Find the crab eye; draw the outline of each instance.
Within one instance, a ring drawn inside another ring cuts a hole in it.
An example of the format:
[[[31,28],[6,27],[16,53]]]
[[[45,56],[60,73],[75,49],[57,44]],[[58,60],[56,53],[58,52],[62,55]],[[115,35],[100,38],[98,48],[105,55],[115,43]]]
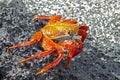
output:
[[[70,31],[68,31],[68,34],[70,34]]]
[[[35,22],[35,26],[43,28],[41,27],[44,27],[48,22],[48,20],[46,20],[36,19]]]
[[[73,37],[74,33],[73,31],[69,31],[68,33],[71,37],[72,35]]]

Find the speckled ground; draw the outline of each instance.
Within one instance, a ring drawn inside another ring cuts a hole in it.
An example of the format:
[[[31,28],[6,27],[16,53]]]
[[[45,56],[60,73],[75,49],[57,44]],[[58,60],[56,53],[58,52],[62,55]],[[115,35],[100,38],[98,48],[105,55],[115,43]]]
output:
[[[0,80],[120,80],[120,0],[48,0],[0,0]],[[36,15],[56,15],[54,14],[62,15],[64,20],[65,19],[76,19],[78,20],[80,24],[86,24],[90,27],[88,32],[89,34],[87,40],[86,38],[84,49],[82,53],[74,58],[71,63],[71,67],[68,69],[65,68],[65,61],[63,61],[56,67],[50,70],[44,74],[36,78],[32,75],[41,69],[53,59],[53,56],[49,56],[29,61],[27,63],[20,65],[15,65],[18,61],[34,54],[41,51],[43,49],[37,44],[27,47],[23,47],[18,49],[14,49],[12,52],[8,52],[7,49],[8,46],[16,44],[28,40],[34,32],[38,31],[41,27],[45,25],[47,23],[44,21],[32,22],[32,18]]]

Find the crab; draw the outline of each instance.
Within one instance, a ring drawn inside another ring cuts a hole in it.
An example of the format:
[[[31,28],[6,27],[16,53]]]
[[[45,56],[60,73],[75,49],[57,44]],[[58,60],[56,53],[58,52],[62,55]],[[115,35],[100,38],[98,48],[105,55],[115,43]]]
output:
[[[52,54],[56,57],[55,60],[47,65],[42,69],[34,74],[36,76],[37,76],[44,73],[50,69],[56,66],[65,58],[66,61],[67,59],[66,67],[69,68],[70,66],[71,59],[75,56],[76,56],[83,50],[84,42],[84,41],[87,36],[87,31],[89,27],[86,25],[82,25],[78,24],[77,20],[72,20],[68,19],[64,20],[61,20],[61,16],[59,15],[56,15],[52,16],[36,16],[33,18],[33,22],[34,21],[41,19],[44,20],[48,20],[48,23],[31,37],[29,41],[25,42],[15,45],[8,47],[8,50],[12,50],[11,49],[20,47],[27,46],[34,44],[38,42],[40,42],[40,43],[44,50],[43,52],[40,52],[32,56],[22,60],[17,63],[18,64],[24,63],[28,61],[33,59],[42,57],[46,56],[50,54]],[[65,52],[67,52],[67,56],[65,56]]]

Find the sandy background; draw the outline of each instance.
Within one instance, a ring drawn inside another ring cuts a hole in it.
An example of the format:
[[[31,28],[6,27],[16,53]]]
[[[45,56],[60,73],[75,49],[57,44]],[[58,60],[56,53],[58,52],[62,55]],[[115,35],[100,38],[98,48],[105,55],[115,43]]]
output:
[[[120,0],[48,0],[0,0],[0,79],[3,80],[120,80]],[[50,70],[44,74],[36,78],[34,78],[33,74],[41,69],[53,59],[53,56],[49,56],[38,59],[35,59],[28,62],[24,64],[17,66],[16,63],[18,61],[34,54],[41,51],[41,47],[38,44],[27,47],[20,48],[18,49],[14,49],[11,53],[7,51],[7,47],[11,45],[19,43],[24,41],[28,41],[28,40],[34,32],[39,31],[40,28],[46,24],[46,22],[40,21],[36,22],[36,23],[31,20],[35,15],[55,15],[55,14],[64,16],[63,17],[63,19],[77,19],[80,24],[87,24],[89,27],[88,36],[86,40],[85,39],[85,44],[83,52],[78,56],[77,56],[73,59],[71,63],[71,67],[68,69],[65,68],[65,61],[63,61],[56,67]]]

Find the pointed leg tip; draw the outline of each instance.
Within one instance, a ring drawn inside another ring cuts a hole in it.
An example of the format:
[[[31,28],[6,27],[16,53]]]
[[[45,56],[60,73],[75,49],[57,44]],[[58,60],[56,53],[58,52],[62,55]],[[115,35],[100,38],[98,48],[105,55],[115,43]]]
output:
[[[19,62],[15,65],[20,65],[22,63]]]
[[[36,77],[42,74],[43,73],[39,72],[33,75],[35,76]]]
[[[34,74],[34,77],[38,77],[38,74]]]
[[[43,68],[42,70],[34,74],[35,78],[36,77],[44,73],[45,72],[46,72]]]
[[[36,17],[35,16],[32,20],[32,21],[36,21]]]
[[[69,69],[69,66],[66,66],[67,69]]]
[[[10,52],[13,50],[11,49],[13,48],[9,47],[6,49]]]
[[[68,70],[70,68],[70,64],[67,64],[66,67]]]
[[[23,63],[25,61],[22,60],[18,62],[17,65],[19,65]]]
[[[38,16],[34,16],[32,20],[33,21],[37,21],[39,19]]]

